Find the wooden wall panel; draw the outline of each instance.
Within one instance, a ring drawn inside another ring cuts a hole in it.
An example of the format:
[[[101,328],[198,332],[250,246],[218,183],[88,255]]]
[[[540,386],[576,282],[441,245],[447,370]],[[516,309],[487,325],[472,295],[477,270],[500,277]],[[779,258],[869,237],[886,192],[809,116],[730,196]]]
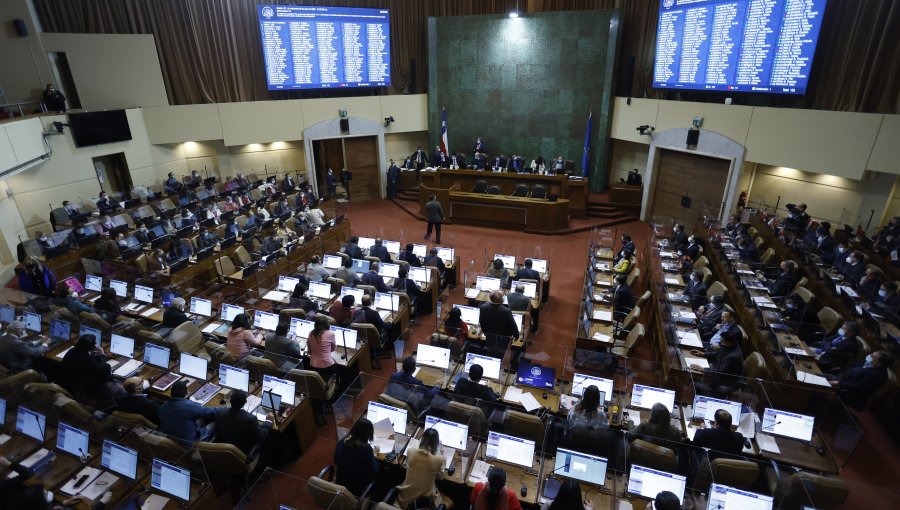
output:
[[[346,166],[352,173],[352,179],[350,183],[350,200],[360,200],[380,197],[378,171],[377,138],[373,136],[365,136],[361,137],[344,138],[344,152],[346,160]]]
[[[660,155],[650,215],[656,222],[671,224],[673,220],[684,223],[687,231],[692,231],[695,223],[702,220],[702,216],[707,215],[715,217],[718,213],[724,197],[730,164],[728,160],[675,151],[663,150]],[[681,204],[683,196],[691,197],[691,208],[684,208]]]

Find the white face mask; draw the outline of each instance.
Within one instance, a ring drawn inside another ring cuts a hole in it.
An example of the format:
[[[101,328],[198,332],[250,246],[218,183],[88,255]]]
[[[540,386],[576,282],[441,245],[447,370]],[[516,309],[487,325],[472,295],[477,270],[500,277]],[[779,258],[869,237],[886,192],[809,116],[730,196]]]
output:
[[[149,387],[149,383],[147,380],[143,380],[142,383],[142,390],[146,391]]]
[[[847,256],[845,260],[847,264],[848,263],[852,263],[852,258],[851,256]]]
[[[838,249],[839,253],[844,253],[846,250],[847,249],[843,247],[839,247]]]

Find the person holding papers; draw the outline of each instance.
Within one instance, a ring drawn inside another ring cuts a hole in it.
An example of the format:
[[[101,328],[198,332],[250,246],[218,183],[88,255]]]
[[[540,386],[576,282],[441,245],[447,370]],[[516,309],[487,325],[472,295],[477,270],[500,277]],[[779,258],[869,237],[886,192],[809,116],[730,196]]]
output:
[[[597,386],[591,385],[584,388],[581,401],[571,408],[567,417],[567,435],[572,438],[591,438],[595,435],[597,431],[608,429],[609,425],[608,418],[601,408],[600,396],[600,392]]]
[[[702,428],[697,430],[692,441],[692,445],[710,449],[708,454],[710,461],[720,456],[714,452],[718,452],[733,456],[740,456],[743,449],[744,443],[744,437],[740,432],[732,431],[732,417],[730,413],[724,409],[720,409],[715,412],[713,428]]]
[[[262,333],[254,333],[251,329],[249,318],[246,314],[242,313],[235,316],[232,322],[231,327],[227,334],[226,346],[230,354],[237,358],[243,356],[252,349],[256,347],[266,347]]]
[[[122,396],[117,399],[117,410],[122,412],[141,415],[158,426],[160,423],[160,415],[159,417],[160,404],[147,396],[144,392],[144,386],[145,382],[140,376],[134,376],[125,380],[123,384],[126,395]]]
[[[478,482],[473,488],[470,498],[473,510],[523,510],[515,492],[506,487],[506,472],[502,468],[492,465],[487,474],[488,483]]]
[[[492,403],[497,401],[498,395],[488,386],[479,383],[483,375],[483,367],[477,363],[473,363],[469,369],[467,378],[460,378],[457,382],[455,388],[455,393],[460,396],[490,402]]]
[[[711,375],[710,383],[700,382],[695,382],[695,392],[704,395],[717,395],[726,394],[735,389],[740,383],[743,376],[743,354],[735,338],[740,336],[739,330],[735,325],[728,329],[733,329],[737,334],[731,333],[720,335],[720,348],[703,351],[697,350],[690,350],[691,355],[706,358],[709,362],[709,368],[703,368],[699,365],[693,363],[689,368]],[[730,315],[726,311],[723,315],[723,321],[726,314]]]
[[[247,401],[247,393],[242,390],[234,390],[230,398],[230,407],[221,408],[215,419],[216,443],[224,443],[231,444],[237,447],[251,460],[259,451],[254,452],[254,448],[263,442],[271,429],[272,421],[266,421],[261,429],[256,416],[243,409]],[[273,416],[270,412],[267,416],[267,420],[271,420]]]
[[[505,289],[509,289],[510,285],[510,278],[509,271],[505,268],[502,260],[498,258],[493,261],[491,266],[486,271],[487,276],[500,279],[501,283],[501,288]]]
[[[213,423],[220,408],[204,406],[187,398],[187,381],[183,379],[173,384],[171,388],[171,398],[161,404],[159,413],[160,417],[160,431],[174,439],[187,448],[191,448],[196,441],[204,441],[212,436],[214,429]]]
[[[345,487],[357,497],[361,497],[367,486],[374,481],[379,470],[379,464],[374,450],[371,444],[374,438],[374,427],[371,421],[365,418],[361,418],[354,423],[347,435],[336,444],[333,460],[336,470],[336,483]]]
[[[837,334],[825,339],[816,350],[818,365],[823,372],[835,374],[845,369],[853,360],[856,356],[859,348],[859,342],[857,338],[860,328],[858,324],[854,322],[846,321],[839,329]]]
[[[290,323],[285,321],[280,321],[276,327],[275,332],[268,335],[265,340],[266,352],[282,355],[297,359],[301,358],[302,354],[298,342],[288,336],[288,332],[290,328]]]
[[[397,503],[402,509],[422,499],[429,501],[426,508],[433,508],[443,503],[444,497],[437,489],[435,482],[444,478],[444,471],[445,457],[440,455],[441,447],[438,431],[432,427],[423,433],[417,448],[407,448],[407,465],[406,476],[403,484],[397,486],[398,492]],[[452,507],[452,501],[448,499],[447,505]],[[423,508],[418,504],[416,508]]]
[[[185,298],[177,297],[172,299],[170,307],[166,309],[163,315],[163,326],[167,328],[174,328],[186,322],[190,322],[190,319],[184,311],[185,305]]]
[[[666,447],[668,443],[676,443],[682,441],[682,432],[671,424],[671,415],[667,407],[661,403],[655,403],[651,409],[649,420],[639,424],[634,429],[629,432],[629,440],[642,439],[655,444],[659,444]],[[629,421],[629,428],[633,423]]]
[[[328,320],[325,316],[316,316],[314,320],[314,326],[309,335],[307,344],[308,346],[310,368],[320,374],[326,383],[335,372],[335,361],[332,355],[336,348],[336,342],[334,332],[330,331],[330,324]]]

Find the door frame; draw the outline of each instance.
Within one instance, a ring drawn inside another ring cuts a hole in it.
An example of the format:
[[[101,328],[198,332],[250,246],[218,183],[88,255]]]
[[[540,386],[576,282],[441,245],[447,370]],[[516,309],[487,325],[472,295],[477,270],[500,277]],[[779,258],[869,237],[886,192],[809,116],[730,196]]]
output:
[[[718,217],[718,221],[722,224],[726,222],[737,199],[736,195],[740,173],[744,160],[746,148],[737,142],[717,132],[702,129],[696,149],[686,149],[686,141],[689,128],[671,128],[652,135],[646,167],[646,182],[643,192],[640,217],[641,221],[647,221],[654,194],[660,155],[663,150],[675,151],[727,160],[729,164],[729,169]]]
[[[385,132],[382,124],[368,119],[356,117],[349,117],[349,131],[345,133],[340,130],[340,119],[336,118],[323,121],[313,125],[303,130],[303,135],[307,173],[307,179],[317,194],[319,189],[313,156],[313,141],[325,139],[341,139],[368,136],[376,136],[376,141],[378,182],[379,186],[378,196],[384,200],[386,191],[386,174],[387,168],[386,159]]]

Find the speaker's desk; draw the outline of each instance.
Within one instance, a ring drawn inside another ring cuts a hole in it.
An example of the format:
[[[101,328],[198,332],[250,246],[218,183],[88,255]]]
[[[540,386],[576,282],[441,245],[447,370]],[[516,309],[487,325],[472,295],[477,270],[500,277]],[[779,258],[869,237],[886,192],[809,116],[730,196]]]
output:
[[[555,234],[568,226],[569,200],[561,199],[554,201],[504,195],[494,195],[469,192],[451,191],[449,195],[450,208],[447,213],[454,223],[458,222],[521,230],[532,233]]]

